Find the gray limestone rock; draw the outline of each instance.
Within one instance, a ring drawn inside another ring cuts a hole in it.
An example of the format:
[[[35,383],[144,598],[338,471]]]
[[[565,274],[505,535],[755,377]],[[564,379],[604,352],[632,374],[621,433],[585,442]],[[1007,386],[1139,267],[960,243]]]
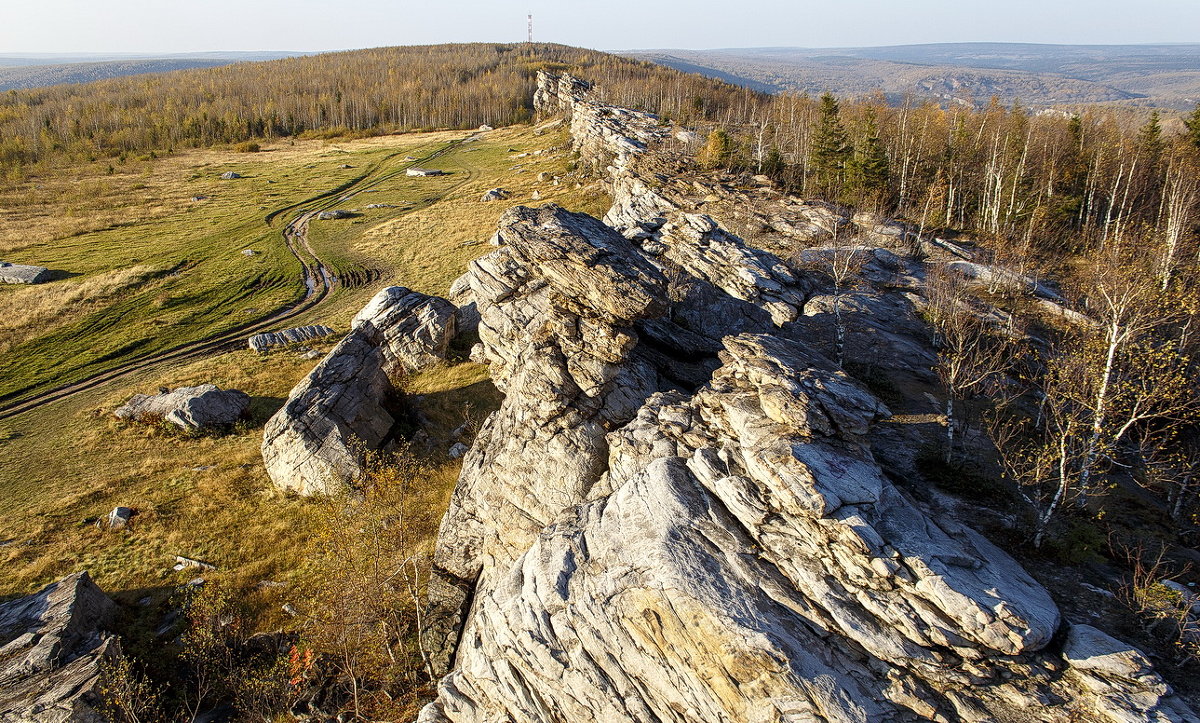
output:
[[[15,284],[38,284],[50,280],[51,274],[45,267],[15,264],[7,262],[0,262],[0,283]]]
[[[267,473],[278,487],[304,494],[331,494],[356,481],[362,473],[366,454],[390,444],[398,418],[404,415],[402,396],[392,379],[443,360],[454,331],[455,309],[449,302],[400,287],[388,287],[380,291],[354,318],[351,331],[292,391],[283,407],[268,421],[264,429],[262,452]]]
[[[478,308],[480,342],[471,357],[487,363],[505,401],[476,435],[439,533],[426,641],[435,669],[448,672],[419,721],[874,721],[1115,720],[1196,721],[1136,651],[1078,625],[1062,636],[1059,611],[1049,596],[1013,559],[951,516],[935,515],[892,483],[872,453],[872,427],[890,412],[872,394],[826,359],[814,335],[831,316],[831,295],[813,293],[822,283],[749,246],[707,217],[688,213],[688,200],[668,179],[648,177],[637,162],[647,147],[672,135],[651,116],[597,104],[581,80],[542,73],[536,100],[540,112],[567,113],[582,163],[606,171],[615,201],[603,224],[553,207],[513,209],[502,218],[494,252],[474,262],[461,286]],[[864,251],[863,286],[832,300],[911,365],[923,364],[931,354],[916,310],[921,276],[912,259],[872,248]],[[909,228],[820,206],[771,200],[773,228],[849,229],[903,251]],[[706,198],[743,203],[742,192],[699,184]],[[757,209],[748,218],[767,226]]]
[[[121,653],[116,638],[102,631],[114,615],[116,606],[92,581],[86,572],[79,572],[49,585],[35,594],[0,603],[0,721],[15,723],[103,723],[106,719],[98,711],[102,663]]]
[[[262,452],[267,473],[278,487],[304,494],[330,494],[355,481],[361,473],[365,452],[383,445],[395,423],[393,413],[399,397],[385,371],[382,334],[371,325],[357,327],[322,360],[305,379],[293,389],[284,405],[265,425]]]
[[[323,325],[311,325],[278,331],[256,334],[248,338],[247,342],[250,349],[259,352],[265,352],[273,348],[329,337],[338,334],[335,330]]]
[[[238,390],[222,390],[210,383],[193,387],[185,387],[155,395],[136,395],[127,403],[113,412],[116,417],[126,420],[147,423],[166,421],[188,430],[197,430],[209,427],[232,424],[238,421],[249,406],[250,396]]]
[[[392,375],[416,371],[445,359],[448,346],[456,331],[454,305],[442,298],[425,295],[400,286],[389,286],[378,292],[354,318],[351,325],[355,328],[371,325],[382,334],[382,348],[385,361],[385,372]]]
[[[509,192],[501,188],[494,188],[485,192],[480,199],[483,202],[488,202],[505,200],[510,196]]]
[[[230,180],[241,179],[242,175],[236,172],[228,171],[220,175],[221,180]]]
[[[110,513],[103,518],[97,521],[96,526],[102,529],[113,531],[124,529],[128,526],[131,519],[135,513],[133,509],[128,507],[118,506],[113,509]]]

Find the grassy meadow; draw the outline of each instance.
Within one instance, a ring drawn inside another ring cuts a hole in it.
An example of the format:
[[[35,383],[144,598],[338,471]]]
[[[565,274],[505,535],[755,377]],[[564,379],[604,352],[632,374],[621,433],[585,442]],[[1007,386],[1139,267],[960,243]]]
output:
[[[344,331],[353,315],[380,287],[397,283],[430,293],[444,293],[472,258],[487,253],[498,216],[511,205],[549,201],[595,213],[607,207],[603,193],[566,175],[571,161],[564,129],[520,126],[481,133],[447,132],[276,144],[254,154],[214,149],[125,162],[110,174],[105,163],[0,189],[0,260],[45,265],[63,273],[45,286],[0,288],[0,395],[44,388],[233,327],[302,297],[299,264],[286,248],[279,228],[301,211],[322,208],[356,210],[350,219],[310,221],[309,246],[342,279],[327,300],[282,326],[322,323]],[[261,355],[241,349],[196,360],[153,366],[0,422],[0,598],[27,593],[74,570],[88,569],[103,589],[126,602],[162,598],[197,574],[225,579],[246,592],[273,625],[304,560],[323,503],[278,492],[269,482],[259,452],[263,424],[315,363],[293,348]],[[446,456],[448,432],[493,410],[499,400],[483,366],[453,361],[403,381],[431,423],[430,479],[421,496],[441,517],[460,464]],[[250,418],[227,432],[193,437],[164,428],[119,422],[110,412],[134,394],[208,382],[251,394]],[[129,530],[105,533],[92,523],[120,504],[137,510]],[[176,554],[213,563],[217,572],[172,571]],[[404,169],[416,164],[448,171],[448,176],[407,178]],[[510,200],[485,203],[479,197],[494,186],[510,191]],[[225,182],[218,177],[231,169],[244,178]],[[559,184],[537,178],[541,172],[562,178]],[[334,342],[309,345],[325,352]]]

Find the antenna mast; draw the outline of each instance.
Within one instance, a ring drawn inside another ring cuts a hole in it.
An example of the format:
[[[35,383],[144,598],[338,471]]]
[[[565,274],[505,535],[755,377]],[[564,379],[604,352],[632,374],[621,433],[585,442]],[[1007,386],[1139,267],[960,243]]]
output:
[[[528,27],[527,42],[531,44],[533,43],[533,16],[531,12],[527,17],[528,21]]]

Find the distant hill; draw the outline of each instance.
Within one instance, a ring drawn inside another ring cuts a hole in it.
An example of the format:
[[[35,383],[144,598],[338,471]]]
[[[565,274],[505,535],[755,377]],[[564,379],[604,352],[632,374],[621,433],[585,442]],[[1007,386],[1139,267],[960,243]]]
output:
[[[294,56],[301,53],[279,52],[239,52],[235,53],[207,53],[172,55],[160,57],[124,56],[108,56],[96,54],[61,55],[0,55],[0,91],[35,88],[70,83],[81,83],[130,75],[222,66],[238,62],[268,60]]]
[[[511,124],[529,121],[538,69],[566,70],[599,84],[598,92],[605,101],[667,114],[676,119],[724,120],[769,97],[734,85],[611,54],[552,44],[499,44],[477,43],[366,49],[125,77],[0,92],[0,179],[42,162],[74,162],[139,153],[314,133],[332,136]],[[76,68],[117,63],[149,63],[141,58],[63,66]],[[37,72],[38,66],[13,66],[8,70]],[[221,59],[200,57],[191,61],[217,62]]]
[[[990,43],[955,43],[864,48],[755,48],[708,50],[634,50],[625,55],[692,72],[697,72],[766,92],[825,92],[853,96],[881,91],[893,102],[909,96],[982,106],[995,96],[1006,105],[1016,100],[1033,107],[1104,103],[1186,109],[1200,101],[1200,44],[1140,45],[1053,45]]]

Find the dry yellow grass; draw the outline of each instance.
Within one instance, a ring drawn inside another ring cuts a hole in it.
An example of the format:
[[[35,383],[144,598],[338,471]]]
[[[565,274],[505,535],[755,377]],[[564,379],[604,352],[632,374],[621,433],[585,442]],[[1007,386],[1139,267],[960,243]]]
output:
[[[167,266],[137,265],[129,268],[112,270],[90,277],[67,279],[51,284],[15,288],[0,296],[0,353],[5,353],[15,346],[37,334],[41,334],[70,322],[114,296],[147,283],[169,270]]]
[[[256,585],[262,580],[294,581],[309,550],[311,527],[323,505],[276,491],[265,472],[260,455],[261,425],[316,362],[286,349],[265,355],[239,351],[178,366],[153,369],[0,423],[0,570],[0,596],[26,592],[69,572],[88,568],[104,589],[132,602],[149,590],[162,595],[198,572],[170,570],[177,554],[214,562],[218,572],[260,607],[262,627],[285,625],[278,606],[293,590]],[[558,184],[536,180],[541,171],[563,178],[570,160],[562,131],[537,136],[529,127],[496,130],[441,161],[469,175],[468,182],[424,209],[365,217],[363,223],[329,227],[342,235],[331,238],[385,271],[378,284],[348,291],[290,324],[323,323],[344,330],[354,312],[381,287],[394,282],[441,294],[472,258],[491,250],[489,245],[462,246],[463,242],[488,239],[505,208],[531,202],[534,191],[571,209],[602,213],[609,201],[593,188],[576,188],[572,178]],[[288,183],[296,192],[315,182],[310,194],[329,188],[320,176],[344,162],[357,163],[353,154],[423,148],[464,135],[447,133],[365,139],[342,143],[298,142],[255,155],[203,150],[146,164],[152,178],[138,204],[119,213],[150,220],[147,230],[169,219],[192,194],[211,189],[216,215],[235,212],[238,201],[214,195],[226,192],[215,176],[223,170],[270,171],[278,180],[271,193]],[[467,422],[479,423],[500,399],[481,365],[450,363],[404,380],[406,392],[422,397],[421,408],[437,441],[428,459],[430,474],[418,496],[434,521],[441,518],[461,464],[446,457],[449,432]],[[253,422],[227,435],[193,438],[115,421],[109,412],[133,394],[207,382],[251,393]],[[155,267],[121,261],[49,287],[27,289],[24,302],[0,289],[0,303],[19,311],[0,334],[124,293]],[[43,236],[17,236],[11,219],[0,213],[0,255],[17,246],[34,255],[38,238],[57,238],[75,222],[108,223],[105,209],[140,181],[119,174],[94,180],[113,185],[94,195],[96,218],[84,206],[76,220],[54,218],[30,200],[23,217],[61,224]],[[139,511],[130,530],[108,534],[87,523],[118,505],[133,506]],[[396,204],[408,187],[397,183],[354,201],[357,206],[379,199]],[[481,203],[480,194],[499,185],[514,194],[509,201]],[[517,153],[553,147],[559,150],[515,160]],[[11,204],[12,189],[0,192],[0,205]],[[55,183],[72,184],[70,179],[45,179],[43,191]],[[423,546],[433,545],[432,525]]]

